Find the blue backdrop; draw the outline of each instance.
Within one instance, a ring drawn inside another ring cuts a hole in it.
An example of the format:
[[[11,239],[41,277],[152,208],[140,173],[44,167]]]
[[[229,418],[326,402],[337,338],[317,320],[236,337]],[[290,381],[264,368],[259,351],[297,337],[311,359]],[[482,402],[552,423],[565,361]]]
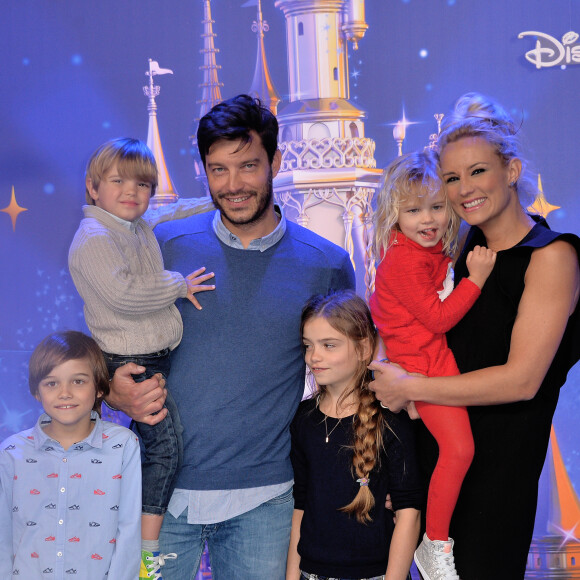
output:
[[[84,329],[81,304],[67,271],[67,249],[79,222],[84,195],[84,167],[91,152],[105,140],[123,135],[146,139],[148,118],[142,87],[147,84],[148,58],[175,72],[155,79],[162,89],[157,99],[159,124],[167,167],[182,198],[202,195],[194,175],[190,137],[199,111],[203,9],[201,0],[57,0],[4,0],[0,7],[1,104],[0,109],[0,209],[10,206],[13,190],[17,205],[27,209],[17,216],[14,230],[9,211],[0,214],[0,380],[2,385],[0,439],[33,423],[39,409],[27,392],[26,363],[33,346],[50,331],[66,328]],[[366,136],[375,140],[377,165],[384,166],[397,154],[391,128],[403,114],[415,124],[408,127],[404,151],[423,147],[437,127],[433,114],[447,112],[459,94],[475,90],[494,96],[522,121],[526,150],[536,173],[541,173],[545,196],[557,209],[547,217],[552,229],[580,233],[580,198],[577,194],[580,151],[578,144],[580,79],[580,48],[572,34],[566,37],[568,51],[555,66],[537,66],[524,57],[536,47],[536,36],[517,37],[524,31],[537,31],[561,43],[565,33],[580,29],[580,0],[487,0],[367,0],[366,7],[367,32],[357,51],[349,54],[350,99],[367,112]],[[257,10],[239,0],[213,0],[212,7],[223,98],[249,90],[256,60],[256,36],[250,29]],[[578,490],[580,485],[580,464],[577,451],[580,371],[576,366],[562,394],[555,423],[567,471]],[[264,0],[262,9],[270,27],[265,40],[272,78],[283,99],[288,90],[285,19],[272,0]],[[539,526],[545,528],[547,502],[542,500]],[[542,48],[557,50],[555,42],[543,37]],[[540,65],[559,60],[543,51]]]

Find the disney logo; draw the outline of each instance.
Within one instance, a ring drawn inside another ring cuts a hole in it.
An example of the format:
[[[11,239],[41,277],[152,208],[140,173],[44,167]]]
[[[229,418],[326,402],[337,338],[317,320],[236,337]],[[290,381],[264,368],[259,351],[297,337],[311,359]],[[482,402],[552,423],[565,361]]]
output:
[[[571,31],[563,35],[562,42],[551,36],[537,31],[527,31],[519,34],[518,38],[522,38],[526,36],[537,36],[536,47],[525,54],[525,58],[539,69],[543,67],[550,67],[565,64],[580,64],[580,44],[575,44],[579,37],[578,33]]]

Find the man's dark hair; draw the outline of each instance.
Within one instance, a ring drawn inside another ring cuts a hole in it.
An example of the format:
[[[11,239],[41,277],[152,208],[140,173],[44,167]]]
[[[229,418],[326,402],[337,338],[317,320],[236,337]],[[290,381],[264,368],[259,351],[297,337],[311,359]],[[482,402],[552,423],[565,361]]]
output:
[[[206,156],[214,143],[220,140],[227,140],[232,141],[241,140],[244,147],[251,140],[250,131],[254,131],[260,136],[262,144],[267,154],[270,164],[272,163],[277,149],[278,125],[276,118],[269,109],[263,106],[260,100],[245,94],[241,94],[228,100],[223,101],[212,108],[200,121],[197,133],[197,139],[200,156],[205,168]]]

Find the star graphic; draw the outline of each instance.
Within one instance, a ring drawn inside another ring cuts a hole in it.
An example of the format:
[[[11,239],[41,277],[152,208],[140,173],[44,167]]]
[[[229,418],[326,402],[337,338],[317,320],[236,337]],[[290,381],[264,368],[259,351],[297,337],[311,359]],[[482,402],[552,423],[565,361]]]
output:
[[[556,206],[549,203],[546,199],[544,195],[543,190],[541,179],[541,175],[538,173],[538,187],[539,193],[533,203],[526,209],[532,213],[536,213],[544,218],[546,218],[549,213],[555,210],[560,208],[560,206]]]
[[[573,542],[580,543],[580,538],[578,538],[576,530],[580,522],[576,522],[576,523],[571,529],[567,530],[564,529],[559,526],[555,526],[562,535],[562,540],[559,548],[561,549],[566,544]]]
[[[1,401],[4,410],[0,417],[0,429],[6,429],[7,432],[14,433],[22,430],[23,424],[22,418],[32,411],[32,408],[22,412],[18,412],[13,409],[10,409],[4,401]]]
[[[6,213],[10,216],[12,221],[13,231],[15,231],[16,222],[18,215],[22,212],[27,211],[27,208],[23,208],[17,204],[15,196],[14,186],[12,186],[12,192],[10,204],[6,207],[0,210],[2,212]]]

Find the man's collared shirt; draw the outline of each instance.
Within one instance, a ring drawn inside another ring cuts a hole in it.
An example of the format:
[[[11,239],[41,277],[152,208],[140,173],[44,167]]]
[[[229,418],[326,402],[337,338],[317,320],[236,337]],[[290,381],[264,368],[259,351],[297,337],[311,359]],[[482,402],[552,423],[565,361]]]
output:
[[[279,223],[271,233],[263,237],[252,240],[247,248],[244,247],[240,239],[227,228],[222,221],[220,212],[216,210],[212,223],[213,229],[218,238],[225,244],[233,248],[240,249],[255,250],[263,252],[273,246],[281,240],[286,231],[286,219],[280,207],[276,205],[274,207],[276,214],[280,219]]]

